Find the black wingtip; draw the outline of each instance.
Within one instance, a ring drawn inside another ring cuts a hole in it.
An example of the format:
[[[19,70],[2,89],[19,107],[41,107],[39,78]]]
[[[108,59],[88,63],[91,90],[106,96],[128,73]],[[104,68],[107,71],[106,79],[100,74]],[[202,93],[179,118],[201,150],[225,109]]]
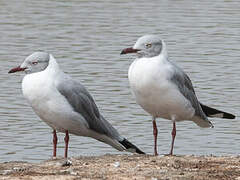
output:
[[[205,114],[209,117],[215,117],[229,119],[235,119],[235,115],[233,115],[233,114],[218,110],[214,108],[209,107],[200,103],[202,109]]]
[[[126,149],[127,151],[134,152],[140,154],[146,154],[138,148],[127,140],[127,139],[122,140],[124,141],[119,141]]]
[[[237,117],[235,115],[228,113],[224,113],[223,116],[223,118],[230,119],[235,119]]]

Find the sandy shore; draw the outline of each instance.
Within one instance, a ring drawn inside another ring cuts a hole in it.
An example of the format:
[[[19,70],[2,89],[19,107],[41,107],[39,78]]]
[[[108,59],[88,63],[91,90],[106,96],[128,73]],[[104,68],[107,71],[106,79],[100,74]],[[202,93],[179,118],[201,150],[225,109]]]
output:
[[[158,157],[147,155],[103,155],[105,156],[89,157],[85,157],[69,158],[69,161],[59,158],[60,159],[48,160],[40,163],[12,162],[0,163],[0,179],[9,179],[13,180],[17,179],[28,180],[70,180],[80,179],[84,180],[101,179],[107,179],[111,180],[116,179],[120,179],[124,180],[131,179],[141,180],[146,179],[154,180],[167,179],[190,179],[215,180],[223,179],[240,180],[240,156],[223,157],[203,156],[158,156]]]

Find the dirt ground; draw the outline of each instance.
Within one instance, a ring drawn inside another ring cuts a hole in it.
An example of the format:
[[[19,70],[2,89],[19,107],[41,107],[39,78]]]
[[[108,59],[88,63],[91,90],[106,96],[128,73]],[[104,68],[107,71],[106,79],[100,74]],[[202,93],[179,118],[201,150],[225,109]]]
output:
[[[190,180],[194,179],[209,180],[218,180],[223,179],[240,180],[240,156],[217,157],[211,156],[159,156],[157,157],[149,155],[103,155],[105,156],[71,158],[67,161],[61,158],[49,160],[39,163],[15,162],[10,162],[0,163],[0,179],[4,179],[13,180],[17,179],[28,180],[74,180],[80,179],[85,180],[100,179],[119,180],[117,179],[126,180],[131,179],[142,180],[146,179],[153,180],[179,179]]]

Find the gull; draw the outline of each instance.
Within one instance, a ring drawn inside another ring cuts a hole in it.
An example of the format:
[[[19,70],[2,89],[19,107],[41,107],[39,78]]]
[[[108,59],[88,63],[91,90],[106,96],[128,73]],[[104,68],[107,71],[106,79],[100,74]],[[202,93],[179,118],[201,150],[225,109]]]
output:
[[[213,127],[212,123],[208,119],[207,117],[217,117],[221,118],[234,119],[234,115],[206,106],[199,102],[190,79],[184,72],[184,71],[168,59],[168,55],[165,42],[157,35],[144,35],[138,39],[133,47],[122,50],[121,54],[136,53],[137,57],[129,67],[128,74],[129,83],[138,104],[147,112],[152,116],[153,131],[154,139],[154,154],[158,156],[157,149],[157,139],[158,131],[156,123],[156,118],[164,118],[172,121],[173,123],[171,149],[169,155],[173,155],[173,149],[176,132],[176,122],[185,120],[192,121],[201,127]]]
[[[66,74],[61,70],[53,55],[45,52],[35,52],[26,58],[23,63],[19,66],[10,70],[9,73],[14,73],[20,71],[24,71],[26,74],[22,81],[22,90],[23,94],[37,115],[47,124],[53,129],[53,157],[56,157],[57,143],[58,140],[56,132],[61,132],[65,133],[65,150],[64,157],[67,158],[69,137],[69,133],[80,136],[85,136],[90,137],[105,143],[120,151],[127,151],[135,153],[144,154],[143,152],[125,138],[120,135],[117,131],[100,113],[92,97],[83,85]]]

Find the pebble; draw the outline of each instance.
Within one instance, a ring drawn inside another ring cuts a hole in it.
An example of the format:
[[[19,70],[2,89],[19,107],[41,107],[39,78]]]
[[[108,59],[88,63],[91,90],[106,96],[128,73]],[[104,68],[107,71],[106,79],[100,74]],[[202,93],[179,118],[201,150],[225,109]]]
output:
[[[63,162],[62,167],[71,166],[72,165],[72,161],[68,160],[67,160]]]
[[[61,170],[59,171],[62,173],[66,173],[72,175],[77,175],[77,171],[76,173],[72,168],[67,168],[69,169]]]
[[[120,162],[116,162],[112,165],[117,168],[120,167]]]
[[[0,174],[4,175],[7,175],[13,172],[12,170],[2,170],[4,171]]]
[[[26,170],[26,168],[16,167],[14,167],[13,170],[18,172],[22,172]]]

